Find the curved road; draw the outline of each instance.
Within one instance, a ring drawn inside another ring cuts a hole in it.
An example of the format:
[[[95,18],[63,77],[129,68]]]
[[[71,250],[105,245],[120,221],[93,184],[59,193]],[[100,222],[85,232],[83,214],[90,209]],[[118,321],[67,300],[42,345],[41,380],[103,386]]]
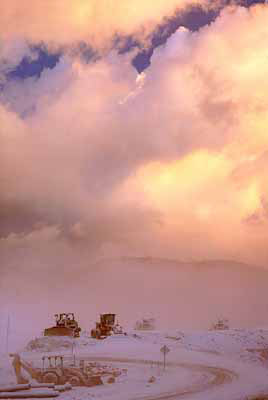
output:
[[[195,384],[188,388],[183,390],[181,388],[177,390],[172,392],[168,392],[157,395],[136,397],[130,400],[168,400],[175,399],[182,396],[199,393],[206,391],[214,387],[222,385],[228,383],[230,383],[238,378],[238,374],[233,371],[224,368],[216,367],[210,367],[205,365],[188,363],[167,362],[166,365],[168,366],[184,368],[189,369],[196,372],[207,373],[211,376],[211,379],[203,383]],[[88,357],[88,355],[82,358],[92,361],[98,361],[111,362],[124,363],[147,364],[153,364],[157,365],[160,363],[155,361],[150,360],[136,359],[123,358],[105,357]]]
[[[231,370],[219,367],[213,367],[201,364],[196,364],[184,362],[166,362],[167,366],[184,368],[195,372],[206,373],[211,377],[204,382],[191,385],[193,386],[183,389],[179,388],[175,391],[162,393],[158,395],[140,396],[130,399],[132,400],[175,400],[180,397],[205,392],[212,388],[233,382],[234,380],[238,379],[238,374]],[[139,359],[116,357],[112,357],[90,356],[87,354],[80,353],[76,355],[76,359],[83,359],[89,361],[111,362],[122,363],[159,365],[158,361]],[[72,359],[72,357],[64,355],[66,359]],[[31,359],[35,359],[37,357],[31,357]]]

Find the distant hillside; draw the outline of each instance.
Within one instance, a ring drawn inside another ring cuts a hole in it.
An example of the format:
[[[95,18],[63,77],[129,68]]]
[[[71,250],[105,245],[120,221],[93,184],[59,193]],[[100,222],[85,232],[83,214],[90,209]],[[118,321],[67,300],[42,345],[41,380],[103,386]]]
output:
[[[217,318],[229,318],[231,327],[255,327],[268,326],[268,270],[232,261],[221,260],[197,262],[184,262],[147,257],[134,258],[130,257],[100,259],[97,263],[84,260],[84,266],[74,264],[69,265],[64,274],[52,274],[41,279],[35,271],[24,276],[23,284],[13,275],[6,282],[5,287],[16,287],[16,291],[9,297],[1,290],[2,299],[9,305],[0,316],[0,342],[5,343],[7,311],[10,315],[10,342],[38,337],[45,328],[54,325],[54,313],[67,312],[74,312],[83,330],[90,331],[98,319],[100,313],[109,312],[116,313],[119,321],[126,329],[132,329],[136,321],[142,318],[156,318],[156,329],[175,329],[182,330],[193,329],[202,330],[210,328]]]
[[[96,266],[100,274],[104,274],[110,287],[117,288],[117,296],[125,302],[129,302],[130,313],[142,315],[142,310],[147,315],[153,315],[163,322],[159,325],[199,327],[204,328],[218,317],[228,317],[232,326],[251,326],[268,324],[268,270],[260,267],[252,266],[234,261],[222,260],[195,262],[182,262],[174,260],[156,259],[149,257],[122,257],[118,259],[104,259],[98,262]]]

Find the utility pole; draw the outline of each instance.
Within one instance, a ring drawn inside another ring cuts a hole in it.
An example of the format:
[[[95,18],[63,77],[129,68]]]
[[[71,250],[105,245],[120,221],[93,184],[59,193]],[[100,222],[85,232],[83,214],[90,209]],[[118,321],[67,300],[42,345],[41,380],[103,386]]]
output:
[[[8,313],[7,323],[6,338],[6,352],[8,355],[9,349],[9,341],[10,325],[10,316]]]

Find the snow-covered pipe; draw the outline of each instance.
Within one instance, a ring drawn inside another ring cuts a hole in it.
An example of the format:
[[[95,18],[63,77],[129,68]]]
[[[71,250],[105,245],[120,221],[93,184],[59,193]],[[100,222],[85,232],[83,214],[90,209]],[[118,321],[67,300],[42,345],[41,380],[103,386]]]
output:
[[[46,389],[48,390],[37,391],[33,390],[29,390],[12,392],[1,392],[0,395],[0,399],[15,399],[34,398],[46,398],[57,397],[59,394],[59,392],[54,390]]]
[[[4,386],[0,386],[0,393],[3,392],[12,392],[17,391],[30,389],[30,384],[13,384],[15,385]]]

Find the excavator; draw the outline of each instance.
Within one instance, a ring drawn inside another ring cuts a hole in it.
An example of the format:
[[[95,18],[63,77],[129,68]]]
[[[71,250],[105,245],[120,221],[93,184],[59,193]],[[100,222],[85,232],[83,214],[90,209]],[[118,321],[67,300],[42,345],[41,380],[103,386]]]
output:
[[[81,329],[78,325],[78,322],[75,320],[74,313],[63,313],[59,314],[55,314],[56,325],[52,327],[44,329],[44,336],[69,336],[74,337],[76,338],[80,336],[80,333]]]
[[[29,380],[24,377],[22,373],[23,368],[31,378],[39,383],[43,383],[59,385],[64,385],[65,383],[69,383],[73,386],[94,386],[103,384],[101,376],[105,375],[105,373],[100,369],[96,374],[96,370],[89,365],[86,365],[85,360],[80,360],[79,366],[71,365],[73,366],[68,366],[64,365],[63,356],[43,356],[42,359],[43,363],[42,367],[34,368],[31,363],[28,362],[21,359],[20,355],[16,353],[9,356],[13,358],[12,364],[14,369],[18,384],[29,383]],[[121,373],[117,371],[113,372],[113,376],[117,376]],[[106,372],[106,374],[111,374],[111,372]]]
[[[114,334],[122,334],[127,335],[123,331],[122,327],[117,323],[115,323],[115,320],[116,314],[101,314],[100,317],[100,322],[96,322],[96,328],[91,330],[91,337],[97,339],[103,339]]]

